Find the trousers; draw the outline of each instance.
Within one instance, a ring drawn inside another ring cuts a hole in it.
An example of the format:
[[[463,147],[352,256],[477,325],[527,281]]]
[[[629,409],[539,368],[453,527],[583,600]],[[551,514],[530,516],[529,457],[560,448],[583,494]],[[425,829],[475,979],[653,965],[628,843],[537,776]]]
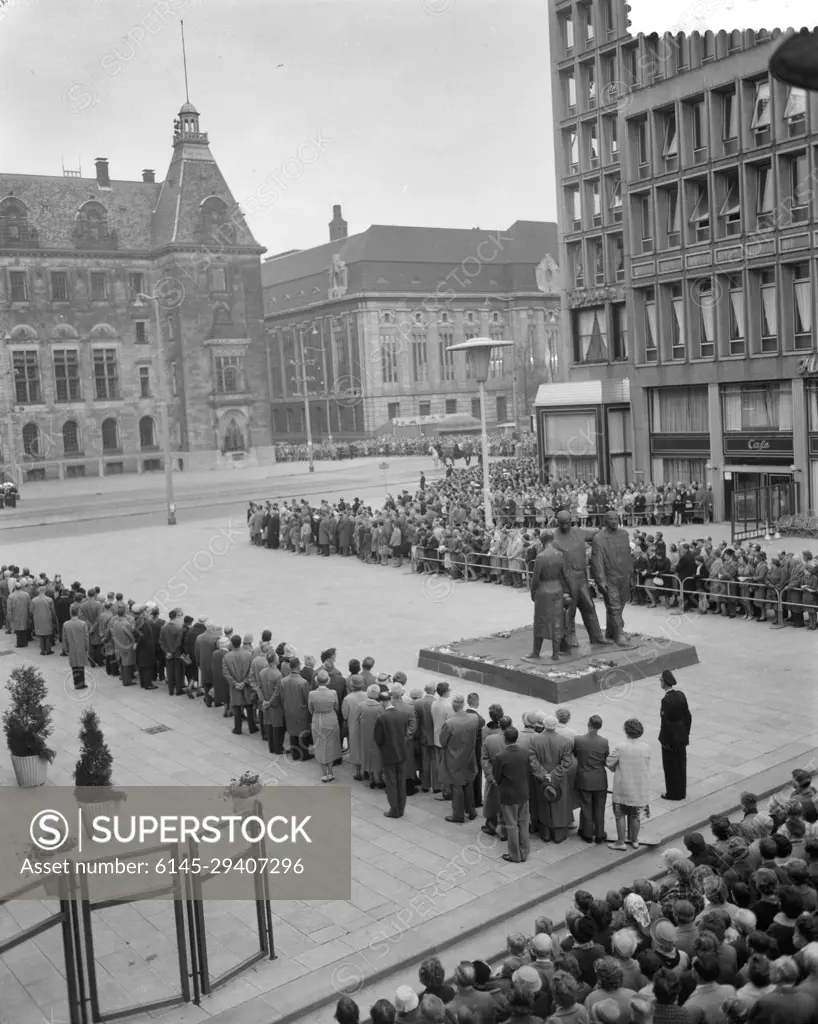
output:
[[[469,780],[467,784],[452,784],[451,788],[452,808],[452,817],[458,821],[464,821],[467,814],[471,819],[475,814],[473,788],[473,780]]]
[[[630,596],[630,581],[626,579],[613,579],[609,578],[606,583],[606,588],[603,595],[606,611],[606,628],[605,637],[612,640],[619,640],[624,632],[623,609]]]
[[[605,790],[592,791],[579,789],[578,793],[580,804],[579,836],[601,838],[604,834],[604,823],[607,794]]]
[[[527,860],[530,850],[530,826],[529,801],[519,804],[501,804],[502,819],[507,833],[508,853],[513,861],[518,862]]]
[[[399,817],[403,816],[406,802],[406,787],[403,762],[395,764],[383,765],[382,774],[386,789],[386,794],[390,810],[393,815]]]
[[[603,638],[602,633],[587,579],[584,575],[570,573],[568,578],[570,589],[571,602],[566,611],[566,621],[570,638],[575,638],[575,618],[577,610],[579,610],[583,623],[588,633],[590,642],[600,642]]]
[[[665,779],[665,794],[672,799],[679,800],[686,799],[686,747],[678,747],[670,748],[662,746],[662,762]]]

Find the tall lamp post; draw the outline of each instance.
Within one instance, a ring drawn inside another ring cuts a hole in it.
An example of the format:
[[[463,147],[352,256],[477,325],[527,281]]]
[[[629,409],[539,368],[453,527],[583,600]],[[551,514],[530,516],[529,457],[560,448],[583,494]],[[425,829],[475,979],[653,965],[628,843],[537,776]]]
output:
[[[513,341],[498,340],[482,337],[479,337],[448,347],[447,351],[461,351],[466,353],[471,375],[479,384],[481,419],[481,441],[482,451],[484,510],[486,526],[493,529],[494,523],[491,502],[491,494],[489,477],[488,444],[486,417],[485,383],[489,377],[491,350],[513,346]]]
[[[165,358],[164,337],[161,324],[159,299],[155,296],[139,293],[135,298],[134,306],[139,307],[145,302],[151,302],[154,308],[157,342],[157,351],[160,397],[163,411],[162,422],[162,441],[165,481],[168,525],[176,525],[176,512],[173,488],[171,446],[170,441],[170,416]]]

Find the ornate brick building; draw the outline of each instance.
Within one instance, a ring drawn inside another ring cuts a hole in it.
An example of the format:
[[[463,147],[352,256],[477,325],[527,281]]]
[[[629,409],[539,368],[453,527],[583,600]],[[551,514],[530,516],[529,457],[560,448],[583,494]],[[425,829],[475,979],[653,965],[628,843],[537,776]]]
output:
[[[173,460],[185,469],[212,468],[237,458],[263,462],[270,457],[271,436],[268,365],[262,330],[261,247],[255,242],[211,153],[195,107],[186,102],[174,126],[173,154],[165,181],[157,184],[153,171],[143,171],[142,181],[111,180],[107,159],[96,159],[96,177],[0,174],[0,338],[2,342],[2,458],[7,471],[14,463],[22,480],[160,469],[163,406],[167,400]],[[167,396],[160,394],[156,311],[164,342]]]

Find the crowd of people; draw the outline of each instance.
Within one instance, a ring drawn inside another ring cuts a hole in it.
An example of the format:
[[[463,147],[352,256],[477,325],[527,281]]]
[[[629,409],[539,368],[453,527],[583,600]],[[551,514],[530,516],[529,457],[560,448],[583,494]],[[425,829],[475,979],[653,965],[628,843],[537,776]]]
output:
[[[487,528],[483,511],[482,470],[479,465],[456,470],[449,466],[446,475],[429,483],[422,473],[418,490],[388,497],[380,509],[356,499],[310,505],[307,501],[251,502],[247,515],[251,540],[255,545],[302,554],[357,556],[362,562],[401,567],[408,561],[416,571],[525,589],[535,558],[541,549],[542,530],[558,527],[561,513],[567,512],[588,540],[610,511],[632,528],[633,573],[630,597],[635,604],[668,606],[815,630],[818,625],[818,562],[808,548],[799,554],[782,551],[770,558],[759,544],[716,542],[707,536],[667,544],[660,528],[680,516],[685,523],[689,511],[663,514],[655,504],[652,513],[634,511],[635,492],[627,489],[620,495],[601,485],[586,492],[591,504],[580,504],[586,489],[581,483],[559,480],[541,485],[535,459],[500,460],[489,465],[495,528]],[[657,490],[649,485],[637,494],[650,499]],[[691,492],[696,505],[701,489]]]
[[[472,435],[449,435],[434,437],[424,435],[407,437],[382,435],[377,437],[364,438],[353,441],[332,441],[325,439],[314,442],[312,448],[313,459],[317,461],[333,461],[367,456],[394,457],[428,455],[434,448],[438,461],[466,458],[465,452],[476,453],[480,446],[480,439]],[[519,445],[524,456],[533,456],[536,448],[536,437],[532,434],[509,435],[491,431],[488,435],[489,453],[491,457],[513,456]],[[280,442],[275,445],[276,462],[294,462],[307,461],[309,457],[309,446],[305,443]],[[465,453],[458,456],[456,448]]]
[[[754,793],[741,794],[741,820],[715,815],[710,820],[710,836],[695,832],[683,836],[684,848],[664,851],[665,874],[656,880],[637,878],[628,886],[595,895],[585,890],[577,891],[558,929],[549,917],[537,916],[531,934],[509,934],[504,959],[493,965],[481,959],[457,963],[449,977],[439,957],[429,957],[418,966],[419,987],[400,986],[389,999],[379,998],[367,1011],[372,1024],[492,1024],[503,1021],[528,1024],[811,1024],[818,1020],[818,799],[809,770],[799,769],[792,772],[792,782],[762,810]],[[337,1024],[359,1024],[364,1015],[352,997],[341,996],[334,1011]]]

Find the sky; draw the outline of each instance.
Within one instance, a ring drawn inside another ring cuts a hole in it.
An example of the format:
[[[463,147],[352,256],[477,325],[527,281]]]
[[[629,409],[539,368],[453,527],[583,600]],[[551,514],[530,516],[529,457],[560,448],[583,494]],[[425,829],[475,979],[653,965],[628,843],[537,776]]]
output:
[[[214,155],[257,240],[272,253],[325,243],[333,205],[340,203],[352,234],[373,223],[493,229],[521,220],[556,220],[546,0],[211,0],[9,0],[0,10],[0,170],[12,173],[61,174],[64,166],[94,176],[94,158],[108,157],[111,178],[140,180],[142,168],[152,168],[161,182],[171,158],[173,122],[185,97],[179,22],[184,19],[190,99],[198,109]]]

